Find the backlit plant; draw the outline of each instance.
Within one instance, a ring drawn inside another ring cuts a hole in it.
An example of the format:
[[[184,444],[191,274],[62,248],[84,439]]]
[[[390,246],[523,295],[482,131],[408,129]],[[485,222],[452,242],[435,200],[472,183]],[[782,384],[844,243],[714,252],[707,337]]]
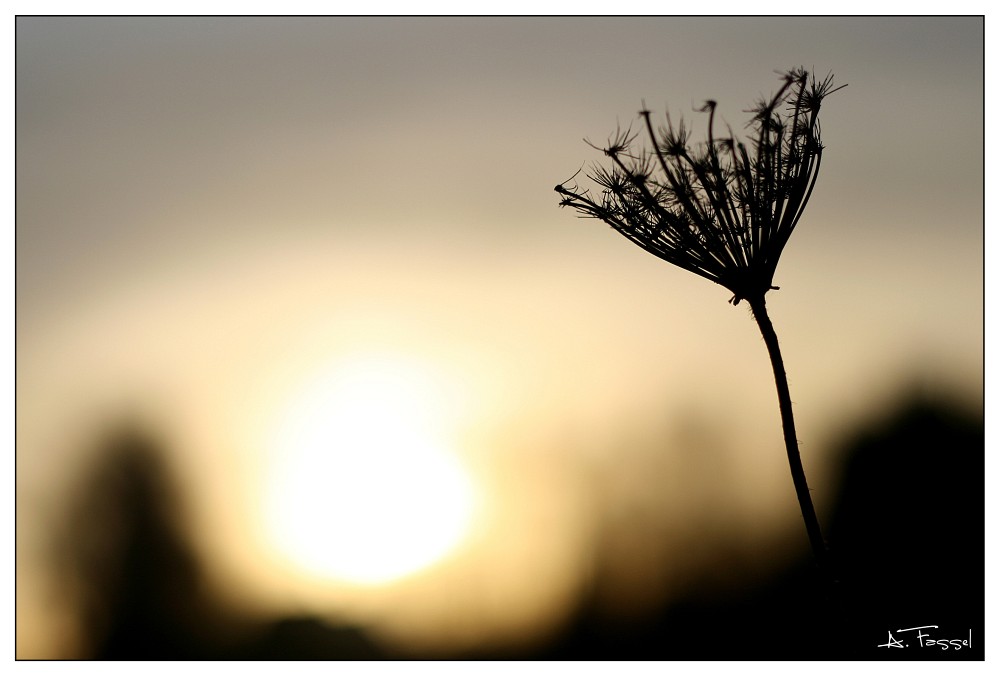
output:
[[[750,110],[749,139],[742,142],[728,126],[724,135],[716,135],[716,101],[708,101],[699,111],[708,115],[707,139],[695,144],[683,119],[674,125],[668,114],[665,125],[655,129],[648,109],[640,112],[647,145],[637,144],[639,133],[618,130],[601,150],[610,162],[595,166],[589,174],[594,189],[579,186],[573,179],[554,188],[561,197],[560,206],[570,207],[584,217],[598,218],[653,255],[730,289],[734,306],[746,299],[760,329],[770,357],[776,384],[785,445],[796,494],[817,563],[826,570],[826,549],[801,462],[786,376],[776,334],[765,308],[765,293],[778,288],[771,284],[781,252],[802,215],[817,180],[823,152],[820,136],[819,111],[825,97],[847,85],[834,88],[832,75],[821,79],[800,68],[784,72],[780,89],[772,97],[762,99]]]

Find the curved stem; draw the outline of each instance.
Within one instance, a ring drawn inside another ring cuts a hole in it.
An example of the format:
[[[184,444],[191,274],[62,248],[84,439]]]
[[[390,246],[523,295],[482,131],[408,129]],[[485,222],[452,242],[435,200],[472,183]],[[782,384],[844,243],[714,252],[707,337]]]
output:
[[[767,314],[763,294],[753,298],[748,298],[754,317],[760,329],[769,354],[775,378],[785,445],[794,486],[812,549],[817,563],[824,572],[828,573],[827,564],[826,548],[810,494],[798,447],[791,402],[786,375],[776,333]]]

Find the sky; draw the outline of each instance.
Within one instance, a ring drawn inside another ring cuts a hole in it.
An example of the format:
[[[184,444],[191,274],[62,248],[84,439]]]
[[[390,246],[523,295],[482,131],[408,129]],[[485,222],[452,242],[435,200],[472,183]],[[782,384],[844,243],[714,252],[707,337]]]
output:
[[[559,209],[553,187],[602,157],[583,141],[601,142],[645,107],[702,128],[701,103],[714,98],[721,118],[740,131],[750,103],[778,89],[780,72],[800,65],[847,86],[823,102],[823,167],[812,199],[782,257],[767,304],[785,356],[804,460],[822,512],[838,436],[913,388],[981,410],[983,382],[984,20],[958,17],[97,18],[21,17],[16,24],[16,396],[19,655],[64,654],[49,630],[65,612],[45,601],[58,581],[46,576],[45,542],[72,486],[93,456],[102,429],[132,418],[162,432],[192,505],[194,537],[221,591],[262,613],[302,607],[362,621],[403,642],[518,640],[556,627],[587,579],[588,563],[606,556],[615,604],[637,603],[631,581],[643,577],[607,551],[640,551],[633,559],[668,565],[691,513],[737,513],[748,538],[771,542],[802,534],[783,456],[771,373],[760,335],[745,306],[728,306],[729,291],[647,255],[606,226]],[[300,493],[295,462],[316,478],[345,474],[376,488],[331,512],[382,510],[371,492],[410,496],[411,487],[379,488],[379,463],[404,466],[426,486],[410,504],[432,503],[414,522],[439,525],[420,537],[440,550],[406,550],[421,572],[387,570],[379,582],[349,579],[354,572],[380,570],[377,558],[350,564],[295,550],[280,495]],[[669,536],[649,546],[638,513]],[[492,594],[475,591],[484,577],[493,581]]]

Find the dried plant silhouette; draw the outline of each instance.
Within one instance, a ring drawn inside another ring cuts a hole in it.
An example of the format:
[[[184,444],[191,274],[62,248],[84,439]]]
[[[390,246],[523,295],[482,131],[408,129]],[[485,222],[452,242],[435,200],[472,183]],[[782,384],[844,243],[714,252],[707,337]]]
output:
[[[795,489],[814,556],[820,568],[829,573],[825,544],[810,495],[798,448],[789,390],[777,337],[765,307],[765,293],[776,288],[771,282],[781,253],[809,201],[818,176],[823,149],[820,139],[819,111],[824,98],[844,86],[834,88],[832,74],[820,80],[801,67],[784,73],[782,87],[770,98],[762,98],[752,109],[750,142],[741,142],[728,126],[724,136],[715,136],[716,101],[707,101],[699,112],[708,113],[707,140],[695,145],[682,118],[675,126],[668,114],[665,125],[655,129],[648,109],[640,113],[651,147],[637,147],[637,132],[617,130],[604,147],[593,146],[610,158],[610,166],[596,166],[588,176],[600,190],[597,195],[573,182],[576,176],[554,188],[562,197],[560,206],[572,208],[582,216],[599,219],[653,255],[726,287],[734,294],[730,300],[735,305],[747,300],[767,347],[775,378],[786,451]]]

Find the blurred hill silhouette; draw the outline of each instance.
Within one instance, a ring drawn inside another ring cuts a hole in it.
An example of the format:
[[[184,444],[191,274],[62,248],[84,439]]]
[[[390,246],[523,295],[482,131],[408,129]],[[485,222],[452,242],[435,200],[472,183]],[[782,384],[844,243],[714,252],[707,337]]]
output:
[[[748,570],[737,551],[719,554],[702,581],[642,619],[613,619],[600,611],[598,598],[582,598],[575,616],[555,641],[531,650],[506,651],[499,649],[446,656],[465,659],[612,660],[869,660],[984,659],[984,426],[982,416],[965,414],[948,405],[912,397],[880,422],[845,437],[839,496],[823,524],[839,570],[840,586],[834,599],[820,586],[808,554],[768,574]],[[76,592],[88,659],[361,660],[409,657],[377,643],[359,627],[330,625],[315,617],[285,617],[267,621],[242,617],[214,600],[204,581],[201,566],[185,536],[183,509],[160,444],[141,430],[126,428],[108,438],[105,453],[76,500],[55,553]],[[971,649],[916,648],[916,631],[905,649],[882,648],[890,631],[932,625],[934,638],[963,639],[972,631]]]

